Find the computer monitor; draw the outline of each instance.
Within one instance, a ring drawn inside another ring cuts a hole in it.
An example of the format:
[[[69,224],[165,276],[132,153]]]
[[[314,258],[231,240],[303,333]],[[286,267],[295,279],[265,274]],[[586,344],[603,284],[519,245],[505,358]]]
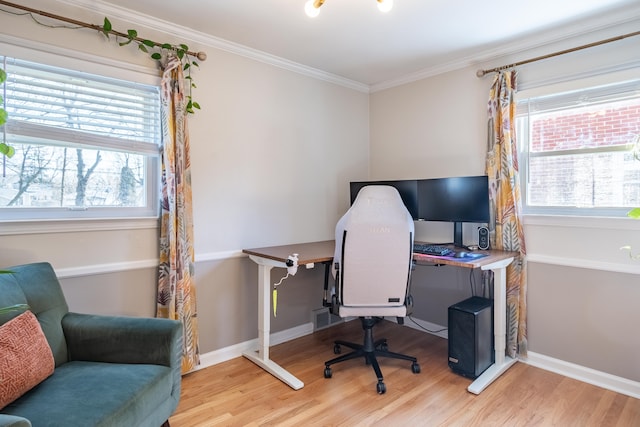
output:
[[[462,224],[466,222],[475,223],[489,223],[489,197],[488,176],[478,176],[454,177],[418,180],[418,200],[419,210],[418,215],[420,219],[428,221],[445,221],[454,223],[454,245],[463,247]]]
[[[392,186],[398,190],[400,196],[412,217],[415,220],[419,219],[418,214],[418,180],[388,180],[384,181],[368,181],[350,182],[350,202],[352,205],[361,188],[368,185],[387,185]]]

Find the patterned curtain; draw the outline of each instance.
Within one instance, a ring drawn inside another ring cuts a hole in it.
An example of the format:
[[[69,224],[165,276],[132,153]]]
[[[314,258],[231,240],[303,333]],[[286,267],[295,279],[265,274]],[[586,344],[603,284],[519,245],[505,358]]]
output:
[[[184,75],[181,61],[175,57],[169,57],[162,76],[161,89],[163,137],[162,164],[162,185],[159,277],[157,299],[157,317],[181,320],[183,327],[183,351],[182,372],[186,373],[199,365],[199,357],[196,300],[194,277],[194,261],[193,228],[190,151],[186,111],[186,98],[184,90]]]
[[[521,205],[519,173],[515,127],[515,114],[516,70],[497,72],[491,88],[488,107],[490,125],[486,169],[489,178],[491,203],[490,242],[493,248],[501,250],[518,252],[519,254],[507,268],[507,332],[506,353],[511,357],[521,356],[525,358],[527,354],[526,299],[526,249],[521,218]]]

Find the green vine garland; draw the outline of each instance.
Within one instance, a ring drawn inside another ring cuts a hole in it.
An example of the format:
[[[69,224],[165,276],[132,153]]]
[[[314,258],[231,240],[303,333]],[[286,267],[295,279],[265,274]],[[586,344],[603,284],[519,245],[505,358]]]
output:
[[[11,158],[15,153],[15,149],[3,142],[0,142],[0,153],[7,157]],[[0,128],[7,122],[8,116],[7,111],[3,108],[4,102],[2,95],[0,95]],[[0,87],[5,82],[7,77],[6,73],[4,69],[0,68]]]
[[[185,44],[173,45],[169,43],[158,43],[151,40],[139,38],[137,30],[131,29],[127,30],[126,34],[114,30],[110,21],[105,16],[103,25],[100,29],[107,39],[110,39],[110,35],[115,34],[116,40],[120,37],[125,37],[127,41],[119,42],[119,46],[125,46],[131,44],[132,42],[137,44],[140,51],[150,55],[151,58],[160,62],[167,51],[174,53],[183,65],[183,69],[186,73],[185,79],[189,84],[189,91],[187,97],[188,100],[186,108],[187,113],[193,114],[195,109],[200,109],[200,105],[192,99],[192,91],[196,86],[191,75],[192,67],[199,67],[198,62],[192,59],[189,53],[189,47]],[[201,54],[197,54],[199,59]]]
[[[114,30],[110,21],[105,16],[103,26],[86,24],[82,25],[99,31],[109,40],[111,35],[116,36],[116,41],[124,37],[125,41],[119,41],[119,46],[126,46],[132,43],[136,43],[139,50],[147,54],[153,59],[157,61],[161,61],[170,52],[176,55],[183,65],[183,70],[186,74],[185,79],[188,83],[189,87],[187,97],[187,104],[185,108],[186,113],[190,114],[194,114],[195,110],[201,108],[198,102],[194,101],[192,93],[196,86],[191,74],[193,67],[199,67],[199,63],[191,57],[193,55],[200,60],[206,59],[206,54],[200,52],[195,55],[189,51],[189,47],[185,44],[174,45],[169,43],[158,43],[151,40],[139,38],[136,30],[130,29],[125,33]],[[10,158],[15,154],[15,149],[4,142],[0,142],[0,154]],[[0,129],[8,120],[8,112],[3,108],[4,102],[2,95],[0,95]],[[7,78],[6,71],[0,67],[0,86],[3,85]],[[29,14],[36,23],[47,26],[36,19],[30,11]],[[67,28],[82,28],[81,27],[64,27]]]

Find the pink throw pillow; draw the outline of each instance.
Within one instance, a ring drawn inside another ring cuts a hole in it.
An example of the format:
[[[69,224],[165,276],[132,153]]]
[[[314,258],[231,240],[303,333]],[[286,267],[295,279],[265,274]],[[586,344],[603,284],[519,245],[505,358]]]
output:
[[[37,319],[31,311],[27,311],[0,326],[0,409],[11,403],[52,374],[55,368],[53,354]]]

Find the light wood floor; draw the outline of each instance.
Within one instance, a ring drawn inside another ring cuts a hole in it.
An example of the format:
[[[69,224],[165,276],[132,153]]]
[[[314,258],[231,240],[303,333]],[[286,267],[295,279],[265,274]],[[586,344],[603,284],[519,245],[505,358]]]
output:
[[[387,321],[375,327],[375,338],[388,337],[390,350],[417,356],[422,373],[412,374],[409,362],[383,358],[381,365],[387,388],[386,395],[377,395],[375,387],[376,379],[372,369],[360,359],[333,365],[333,378],[324,379],[324,361],[334,357],[332,340],[337,339],[360,342],[362,333],[359,321],[351,321],[271,348],[271,358],[287,369],[304,382],[304,389],[295,391],[242,357],[189,374],[183,378],[181,403],[170,421],[172,427],[219,426],[443,426],[640,426],[640,400],[571,379],[518,362],[478,396],[465,391],[471,380],[452,373],[447,366],[447,340]]]

